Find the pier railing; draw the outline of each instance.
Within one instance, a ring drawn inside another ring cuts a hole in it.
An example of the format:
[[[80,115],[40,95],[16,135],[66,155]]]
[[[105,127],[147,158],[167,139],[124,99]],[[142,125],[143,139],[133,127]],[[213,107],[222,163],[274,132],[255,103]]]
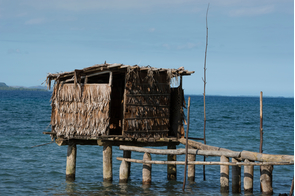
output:
[[[232,166],[232,193],[241,193],[241,166],[244,166],[244,193],[253,193],[253,166],[260,166],[260,179],[262,192],[268,194],[272,194],[273,191],[272,186],[272,175],[273,165],[294,165],[294,156],[290,155],[277,155],[258,153],[257,152],[243,151],[239,152],[207,145],[195,141],[189,140],[190,149],[188,149],[188,160],[187,164],[189,165],[188,172],[188,180],[194,181],[195,175],[195,170],[194,165],[220,165],[220,192],[229,192],[229,166]],[[117,157],[117,160],[122,161],[120,168],[120,182],[127,182],[130,174],[130,162],[143,164],[142,179],[143,184],[151,184],[151,172],[152,164],[164,164],[168,165],[167,170],[167,175],[168,179],[176,179],[176,165],[185,165],[185,161],[176,161],[176,155],[186,154],[185,149],[155,149],[132,146],[127,146],[121,145],[119,149],[124,151],[123,157]],[[220,162],[202,161],[195,161],[195,155],[212,156],[220,156]],[[151,154],[155,154],[168,155],[168,161],[152,160],[151,158]],[[131,151],[141,152],[144,153],[142,160],[136,159],[131,159]],[[185,142],[185,139],[180,139],[181,144]],[[126,153],[129,156],[125,156]],[[231,157],[231,163],[229,160]]]

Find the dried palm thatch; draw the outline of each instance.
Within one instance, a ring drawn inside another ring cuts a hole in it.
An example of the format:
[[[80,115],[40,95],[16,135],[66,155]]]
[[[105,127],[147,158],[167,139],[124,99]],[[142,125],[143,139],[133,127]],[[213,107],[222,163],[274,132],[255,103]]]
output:
[[[105,133],[109,125],[109,109],[111,86],[103,84],[98,85],[84,84],[86,85],[63,84],[61,85],[55,85],[52,97],[52,117],[51,119],[52,131],[55,132],[57,136],[62,136],[66,138],[73,137],[77,135],[81,136],[99,136]]]
[[[98,137],[102,135],[106,135],[111,127],[110,122],[111,115],[110,114],[110,108],[112,104],[111,96],[112,86],[111,82],[113,73],[118,73],[123,74],[123,83],[125,77],[125,84],[123,89],[117,91],[124,92],[123,107],[120,111],[122,113],[122,134],[126,137],[167,137],[172,126],[177,126],[177,130],[178,134],[174,133],[175,136],[183,135],[183,127],[182,123],[184,116],[182,108],[183,95],[182,86],[178,87],[177,93],[171,92],[170,83],[172,77],[178,79],[178,76],[189,75],[195,72],[189,72],[182,67],[178,69],[159,69],[148,66],[147,67],[131,66],[120,64],[106,64],[106,63],[74,71],[48,75],[46,81],[49,89],[53,79],[55,82],[52,97],[52,115],[51,119],[52,131],[57,137],[72,138],[76,136]],[[110,73],[109,84],[98,84],[104,73]],[[96,84],[87,84],[88,78],[95,76],[95,80],[91,79],[91,82],[98,80]],[[179,113],[179,115],[170,115],[171,111]],[[177,121],[177,125],[170,122],[172,119]],[[178,105],[176,109],[174,105],[177,101]],[[176,98],[170,97],[175,95]]]

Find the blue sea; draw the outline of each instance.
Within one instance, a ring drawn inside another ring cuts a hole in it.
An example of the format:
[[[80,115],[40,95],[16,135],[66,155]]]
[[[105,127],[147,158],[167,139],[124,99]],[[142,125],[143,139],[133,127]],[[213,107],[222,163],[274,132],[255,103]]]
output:
[[[59,146],[54,143],[47,145],[31,148],[34,146],[50,142],[50,137],[41,133],[50,130],[51,107],[50,102],[51,92],[15,91],[0,91],[0,195],[181,195],[220,195],[219,190],[219,166],[206,166],[206,181],[203,181],[203,166],[196,166],[196,181],[192,183],[187,182],[185,192],[182,189],[184,166],[177,166],[177,181],[167,181],[166,165],[153,165],[152,172],[152,184],[148,187],[142,186],[141,180],[142,164],[132,163],[130,181],[126,184],[119,184],[119,170],[120,162],[115,157],[122,157],[122,152],[117,147],[113,147],[113,183],[104,183],[102,173],[102,146],[78,146],[77,155],[76,182],[65,182],[66,156],[67,146]],[[238,97],[216,96],[206,96],[206,113],[207,119],[206,136],[208,145],[221,147],[236,151],[248,150],[259,152],[260,135],[259,131],[260,123],[260,105],[259,97]],[[270,98],[264,97],[263,102],[263,123],[264,137],[263,149],[264,153],[294,155],[294,98]],[[203,96],[191,96],[191,104],[189,137],[203,137]],[[274,166],[273,175],[273,183],[274,195],[281,193],[289,193],[294,172],[294,165]],[[261,195],[259,181],[259,166],[254,166],[254,195]],[[167,156],[159,155],[152,155],[152,160],[167,160]],[[134,152],[131,158],[142,159],[143,154]],[[218,157],[207,157],[207,161],[219,161]],[[243,186],[241,194],[232,194],[230,189],[229,195],[244,195]],[[197,156],[196,161],[203,161],[203,156]],[[177,156],[177,160],[184,160],[184,156]],[[182,144],[177,148],[185,148]],[[242,181],[243,179],[243,167],[242,169]]]

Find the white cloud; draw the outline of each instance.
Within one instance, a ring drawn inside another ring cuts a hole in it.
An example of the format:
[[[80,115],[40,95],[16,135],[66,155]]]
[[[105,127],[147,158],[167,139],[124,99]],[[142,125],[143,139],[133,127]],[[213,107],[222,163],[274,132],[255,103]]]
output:
[[[28,54],[28,52],[20,50],[19,48],[15,49],[11,49],[7,50],[7,54]]]
[[[187,43],[182,45],[177,46],[177,49],[181,50],[182,49],[191,49],[197,46],[195,45],[197,44],[191,43]]]
[[[157,29],[154,28],[149,28],[149,32],[153,32]]]
[[[45,22],[45,19],[43,18],[35,18],[33,19],[28,20],[24,23],[27,25],[34,25],[41,24]]]
[[[267,14],[273,12],[275,10],[273,5],[265,5],[267,6],[255,7],[250,7],[238,9],[230,11],[230,15],[233,16],[251,16]]]

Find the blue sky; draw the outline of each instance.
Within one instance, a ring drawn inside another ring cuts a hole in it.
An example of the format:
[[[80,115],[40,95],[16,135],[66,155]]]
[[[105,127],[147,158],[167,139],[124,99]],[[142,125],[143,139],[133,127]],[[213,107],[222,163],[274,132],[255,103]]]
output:
[[[210,1],[210,7],[208,16],[209,40],[207,59],[207,82],[206,91],[207,95],[242,95],[259,96],[260,91],[264,91],[264,96],[278,96],[293,97],[294,93],[294,2],[290,0],[210,0],[114,0],[12,0],[0,0],[0,81],[12,86],[16,85],[29,86],[39,85],[45,80],[47,73],[52,73],[70,71],[102,63],[123,63],[123,64],[169,68],[177,68],[183,66],[188,70],[195,70],[195,75],[184,77],[184,84],[185,94],[195,94],[199,95],[203,93],[203,72],[206,34],[206,9]]]

